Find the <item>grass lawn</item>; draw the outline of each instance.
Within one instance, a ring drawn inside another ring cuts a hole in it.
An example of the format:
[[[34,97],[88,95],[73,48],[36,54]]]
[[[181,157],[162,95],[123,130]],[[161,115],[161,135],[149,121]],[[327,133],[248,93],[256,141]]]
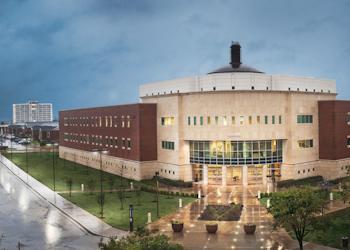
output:
[[[345,236],[350,237],[350,207],[333,213],[328,214],[323,217],[319,219],[320,225],[317,230],[315,230],[308,235],[305,239],[307,241],[316,243],[336,248],[341,248],[341,237]],[[294,237],[294,232],[289,234]]]
[[[66,193],[60,193],[63,197],[71,201],[94,215],[99,216],[100,209],[97,200],[100,183],[100,171],[95,169],[91,168],[55,157],[56,187],[56,192],[68,191],[68,187],[66,183],[67,179],[71,177],[73,181],[73,190],[80,190],[82,183],[87,190],[89,180],[93,180],[95,184],[95,193],[90,194],[90,191],[75,193],[73,192],[71,197]],[[144,192],[140,192],[139,198],[135,192],[126,192],[126,196],[124,202],[124,208],[122,211],[117,192],[112,193],[105,191],[104,221],[112,226],[123,229],[128,229],[129,225],[129,204],[134,204],[134,223],[135,227],[143,225],[147,222],[147,213],[152,212],[152,220],[156,220],[156,199],[154,193]],[[29,174],[36,179],[53,190],[53,160],[52,153],[43,152],[41,153],[28,153],[28,164]],[[134,182],[134,187],[145,185],[140,182],[124,178],[103,172],[103,189],[108,190],[120,187],[122,182],[124,187],[130,187],[130,181]],[[177,211],[179,197],[164,195],[160,195],[160,217]],[[26,172],[26,157],[25,153],[13,153],[13,162]],[[196,199],[187,197],[181,197],[183,202],[183,206]],[[5,155],[9,159],[9,154]],[[153,185],[150,181],[148,185]]]
[[[98,190],[100,186],[100,172],[99,170],[88,167],[72,162],[58,158],[56,154],[55,159],[56,191],[59,192],[68,190],[67,183],[66,185],[67,179],[71,177],[73,181],[73,190],[81,190],[81,184],[84,184],[86,190],[88,187],[88,181],[93,180],[96,190]],[[28,164],[29,174],[36,179],[50,188],[53,189],[53,158],[52,153],[43,152],[41,153],[28,153]],[[103,175],[103,188],[107,190],[120,187],[122,182],[124,187],[130,187],[130,180],[104,172]],[[26,171],[26,153],[13,153],[13,162],[23,170]],[[140,182],[132,180],[134,187],[141,185]],[[8,152],[5,156],[10,159]]]
[[[125,192],[124,209],[121,211],[121,204],[119,199],[117,193],[105,193],[104,220],[107,223],[115,227],[128,230],[129,226],[129,204],[133,204],[134,208],[134,228],[145,225],[147,221],[147,213],[151,211],[152,217],[152,221],[156,221],[156,206],[157,206],[155,193],[143,192],[140,193],[140,204],[136,192]],[[98,217],[100,216],[100,209],[97,200],[97,193],[93,194],[83,193],[73,193],[70,198],[68,193],[60,195]],[[164,195],[160,195],[160,202],[159,204],[161,217],[176,211],[178,207],[178,197]],[[194,198],[186,197],[182,197],[183,206],[195,200]]]

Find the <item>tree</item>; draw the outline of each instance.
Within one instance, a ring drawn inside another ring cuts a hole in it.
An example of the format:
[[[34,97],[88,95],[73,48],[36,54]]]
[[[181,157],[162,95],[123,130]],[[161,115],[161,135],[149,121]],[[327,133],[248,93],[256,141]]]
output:
[[[104,217],[103,210],[105,202],[105,194],[103,193],[99,194],[97,197],[97,201],[99,205],[101,212],[100,217],[102,218]]]
[[[316,217],[321,211],[325,201],[313,190],[309,188],[293,188],[285,192],[279,192],[271,194],[271,205],[268,210],[273,216],[275,220],[274,227],[284,227],[293,231],[299,243],[299,248],[302,250],[303,248],[303,240],[313,229],[317,224]]]
[[[93,179],[89,179],[87,183],[88,191],[89,189],[89,194],[92,195],[95,190],[96,186],[96,184],[95,179],[91,178]]]
[[[141,205],[141,189],[139,188],[135,190],[136,194],[137,201],[137,205]]]
[[[140,229],[139,227],[135,233],[121,239],[117,241],[115,239],[111,239],[106,243],[100,242],[99,245],[100,249],[105,250],[123,250],[127,249],[138,250],[146,249],[169,250],[181,250],[184,248],[178,244],[174,244],[169,242],[169,237],[159,234],[151,234],[148,230]]]
[[[120,209],[123,210],[124,195],[124,193],[122,189],[119,189],[117,193],[118,197],[119,200],[121,205]]]
[[[110,187],[110,191],[112,194],[113,190],[115,181],[115,179],[111,174],[108,179],[109,189]]]
[[[66,181],[66,184],[68,188],[69,192],[69,196],[71,197],[72,190],[73,182],[72,178],[68,178]]]
[[[346,184],[344,183],[342,186],[342,191],[340,193],[341,198],[344,204],[348,201],[350,201],[350,187]]]

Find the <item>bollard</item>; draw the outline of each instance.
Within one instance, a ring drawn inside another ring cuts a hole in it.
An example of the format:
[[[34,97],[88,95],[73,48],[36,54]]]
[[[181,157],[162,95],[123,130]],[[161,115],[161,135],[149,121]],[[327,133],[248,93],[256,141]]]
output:
[[[266,207],[269,208],[270,206],[270,199],[267,199],[267,202]]]
[[[179,202],[179,208],[182,208],[182,199],[180,197]]]
[[[130,182],[130,189],[133,190],[134,189],[133,184],[133,182]]]
[[[201,199],[201,192],[202,191],[198,190],[198,199]]]
[[[261,199],[261,193],[259,189],[258,194],[258,199]]]
[[[81,184],[81,191],[84,192],[84,184]]]
[[[331,202],[332,200],[333,202],[333,194],[334,193],[330,192],[330,198],[329,196]]]
[[[151,212],[148,212],[147,216],[148,216],[147,224],[151,223],[152,222],[151,217]]]

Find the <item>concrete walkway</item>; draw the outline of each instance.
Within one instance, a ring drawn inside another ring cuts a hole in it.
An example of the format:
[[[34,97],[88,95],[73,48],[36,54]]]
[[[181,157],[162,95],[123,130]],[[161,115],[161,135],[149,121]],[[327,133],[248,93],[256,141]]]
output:
[[[149,229],[153,231],[158,231],[167,235],[175,242],[181,244],[187,249],[299,249],[297,241],[292,239],[285,230],[274,231],[272,225],[273,219],[266,209],[256,198],[258,190],[266,191],[266,186],[250,185],[246,188],[239,186],[230,186],[226,187],[216,186],[206,186],[202,187],[202,193],[206,194],[205,198],[199,200],[183,208],[177,213],[163,218],[149,225]],[[227,204],[232,202],[243,205],[242,215],[238,221],[226,221],[218,222],[219,228],[217,234],[207,234],[205,226],[205,221],[198,220],[199,215],[202,213],[206,205],[211,204]],[[182,233],[173,233],[171,226],[171,220],[184,220],[184,229]],[[257,225],[256,231],[254,235],[246,235],[242,227],[247,223],[253,223]],[[305,242],[305,249],[333,249],[327,247]]]
[[[15,175],[29,187],[35,192],[39,194],[43,198],[57,208],[67,216],[73,220],[88,232],[94,235],[105,237],[115,237],[120,238],[126,236],[129,232],[118,229],[112,227],[101,220],[95,216],[89,213],[83,209],[75,205],[58,194],[26,173],[20,168],[14,164],[12,162],[2,155],[1,154],[0,159],[1,164],[6,167]]]

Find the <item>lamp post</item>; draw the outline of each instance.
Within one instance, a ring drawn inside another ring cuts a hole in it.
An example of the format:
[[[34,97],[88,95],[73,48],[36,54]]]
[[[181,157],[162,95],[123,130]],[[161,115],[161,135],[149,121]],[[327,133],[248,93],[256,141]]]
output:
[[[158,170],[155,174],[156,184],[156,194],[157,210],[157,215],[158,219],[160,217],[159,212],[159,182],[158,180],[159,174]]]
[[[104,154],[108,153],[108,151],[104,149],[94,149],[91,151],[99,153],[100,165],[100,199],[102,199],[103,193],[103,176],[102,159],[102,154]],[[102,203],[102,201],[101,200],[100,211],[101,219],[103,216],[103,207],[104,207]]]
[[[10,149],[11,147],[10,153],[10,157],[12,162],[12,153],[13,155],[12,149],[13,151],[12,146],[12,137],[13,129],[11,126],[10,133]]]
[[[53,143],[52,146],[52,159],[53,175],[53,189],[55,192],[56,188],[56,175],[55,171],[56,173],[55,168],[55,148],[58,144],[57,143]]]
[[[27,179],[27,183],[28,181],[28,176],[29,172],[28,163],[28,144],[26,143],[25,147],[26,151],[25,149],[26,155],[26,165]]]

